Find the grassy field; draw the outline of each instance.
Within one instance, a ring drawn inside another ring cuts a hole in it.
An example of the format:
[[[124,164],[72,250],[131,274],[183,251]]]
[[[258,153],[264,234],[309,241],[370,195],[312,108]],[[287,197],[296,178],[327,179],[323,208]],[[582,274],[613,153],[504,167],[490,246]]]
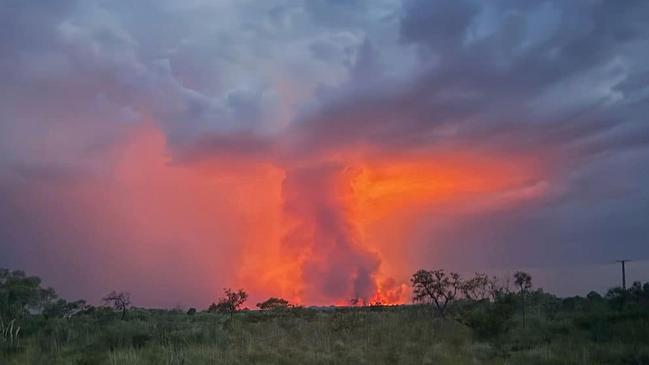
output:
[[[202,312],[190,315],[180,311],[163,311],[132,309],[123,321],[118,314],[107,308],[97,308],[94,312],[67,318],[48,318],[36,315],[23,323],[21,341],[0,355],[0,364],[526,364],[649,364],[649,313],[646,307],[638,305],[620,307],[603,299],[574,298],[561,300],[539,295],[537,299],[531,298],[525,328],[519,312],[508,318],[499,317],[494,303],[483,303],[464,306],[459,303],[445,319],[436,318],[430,306],[366,307],[330,309],[313,309],[297,308],[279,311],[243,311],[232,315]],[[511,309],[518,304],[514,299]]]
[[[105,306],[92,306],[83,301],[69,302],[57,296],[52,288],[44,288],[39,278],[21,272],[0,269],[0,365],[35,364],[162,364],[175,365],[198,364],[510,364],[649,365],[649,283],[634,282],[629,289],[613,288],[603,296],[593,292],[584,297],[562,298],[531,288],[531,276],[519,271],[514,276],[518,291],[480,274],[468,279],[461,279],[458,274],[420,270],[413,275],[413,298],[429,304],[385,306],[374,303],[368,306],[306,308],[292,305],[281,298],[271,298],[257,305],[261,310],[250,311],[243,306],[249,296],[242,290],[229,290],[205,311],[161,310],[131,307],[129,294],[111,292],[104,298]]]

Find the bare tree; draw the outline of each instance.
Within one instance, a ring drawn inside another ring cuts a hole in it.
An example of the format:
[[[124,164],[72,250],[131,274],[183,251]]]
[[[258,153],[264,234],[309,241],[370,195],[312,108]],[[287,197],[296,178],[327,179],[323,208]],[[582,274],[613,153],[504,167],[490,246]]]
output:
[[[234,291],[228,288],[224,289],[225,296],[218,299],[217,303],[212,303],[208,309],[208,311],[213,312],[227,313],[231,316],[236,312],[240,310],[243,303],[247,300],[248,296],[246,292],[241,289]]]
[[[489,283],[489,288],[491,299],[494,300],[503,295],[510,294],[511,292],[511,279],[509,275],[506,275],[501,278],[492,277]]]
[[[519,271],[514,274],[515,283],[519,289],[521,295],[522,303],[523,327],[527,326],[526,325],[526,317],[525,298],[526,294],[532,286],[531,279],[531,275],[525,272]]]
[[[443,270],[434,270],[430,271],[424,270],[419,270],[412,276],[411,281],[413,288],[413,301],[416,302],[434,304],[438,315],[444,317],[449,304],[454,301],[462,290],[464,284],[459,274],[452,272],[448,273]]]
[[[121,311],[121,320],[125,319],[128,309],[130,306],[130,294],[125,292],[119,292],[113,291],[101,299],[108,305],[111,305],[115,310]]]
[[[474,301],[479,301],[488,300],[491,296],[492,280],[489,276],[483,273],[476,273],[475,276],[470,279],[465,281],[462,288],[462,292],[467,299]]]

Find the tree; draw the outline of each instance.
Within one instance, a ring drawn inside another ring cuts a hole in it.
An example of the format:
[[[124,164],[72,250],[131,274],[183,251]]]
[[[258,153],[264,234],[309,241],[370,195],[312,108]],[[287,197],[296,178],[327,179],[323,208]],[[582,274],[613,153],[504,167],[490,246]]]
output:
[[[435,270],[429,271],[423,270],[419,270],[411,277],[411,283],[413,287],[413,301],[416,302],[434,304],[436,311],[439,316],[444,317],[449,304],[455,300],[463,288],[464,284],[459,274],[452,272],[448,273],[443,270]]]
[[[130,306],[130,294],[125,292],[117,292],[113,291],[101,299],[108,305],[110,305],[116,310],[121,311],[121,320],[125,319],[128,309]]]
[[[58,299],[47,304],[43,309],[42,313],[45,318],[68,318],[84,312],[90,308],[84,300],[78,300],[73,302],[69,302],[63,299]]]
[[[522,306],[523,323],[523,327],[527,326],[526,325],[526,317],[525,298],[526,294],[532,286],[531,280],[531,276],[525,272],[519,271],[514,274],[515,283],[519,289],[519,293],[521,294]]]
[[[511,278],[508,274],[500,278],[492,277],[489,283],[489,287],[491,298],[494,302],[498,298],[511,294]]]
[[[208,309],[208,311],[213,312],[226,313],[232,315],[236,312],[240,310],[243,304],[248,299],[248,295],[244,290],[240,289],[236,292],[228,288],[224,289],[225,296],[218,299],[217,303],[212,303]]]
[[[500,294],[492,301],[486,301],[470,309],[464,316],[464,323],[473,329],[476,335],[483,340],[499,343],[512,326],[512,318],[516,310],[516,304],[512,294]]]
[[[627,290],[621,287],[617,287],[609,289],[606,295],[606,299],[614,306],[620,308],[632,303],[644,305],[649,305],[649,282],[643,284],[641,281],[635,281]]]
[[[41,309],[56,298],[56,294],[53,289],[41,287],[41,280],[39,277],[26,275],[24,271],[11,271],[0,268],[0,317],[8,321],[19,318],[28,314],[31,309]]]
[[[590,291],[586,296],[586,298],[590,301],[600,301],[603,299],[601,295],[598,292],[594,291]]]
[[[627,291],[621,287],[615,287],[609,289],[605,295],[606,300],[611,304],[614,308],[621,309],[625,306],[628,295]]]
[[[260,309],[265,311],[272,310],[276,311],[279,310],[284,310],[290,308],[291,306],[287,300],[281,298],[271,297],[265,301],[255,305]]]
[[[466,298],[472,301],[484,301],[489,299],[492,295],[492,289],[494,285],[495,278],[491,280],[486,274],[482,273],[476,273],[474,277],[464,282],[464,284],[462,288],[462,292]]]

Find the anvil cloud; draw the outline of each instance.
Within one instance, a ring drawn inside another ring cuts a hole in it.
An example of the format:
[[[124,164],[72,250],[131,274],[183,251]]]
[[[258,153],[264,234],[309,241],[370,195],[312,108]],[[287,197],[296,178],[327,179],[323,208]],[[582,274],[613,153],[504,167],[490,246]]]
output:
[[[389,302],[408,301],[408,276],[420,267],[440,267],[462,271],[600,264],[621,257],[649,259],[649,64],[649,4],[645,1],[432,1],[428,0],[274,1],[157,0],[153,1],[7,0],[0,9],[0,75],[0,267],[22,268],[40,275],[65,296],[95,300],[112,289],[129,290],[139,306],[209,305],[222,287],[245,287],[257,298],[273,295],[308,304],[345,303],[352,297]]]

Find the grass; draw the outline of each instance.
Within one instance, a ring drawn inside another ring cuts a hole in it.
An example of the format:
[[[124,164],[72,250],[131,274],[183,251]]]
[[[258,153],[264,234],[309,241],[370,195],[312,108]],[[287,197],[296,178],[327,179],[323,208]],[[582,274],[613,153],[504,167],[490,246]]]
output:
[[[239,312],[232,317],[213,313],[198,313],[194,315],[171,311],[132,310],[126,320],[119,320],[119,315],[111,312],[89,314],[66,319],[60,318],[47,319],[36,316],[25,324],[25,333],[18,348],[0,354],[0,364],[271,364],[526,364],[581,364],[585,365],[608,364],[649,364],[649,343],[642,340],[649,338],[649,324],[646,310],[622,316],[610,309],[598,312],[589,319],[582,318],[589,311],[579,310],[561,311],[551,317],[539,310],[536,316],[528,316],[528,326],[523,328],[519,317],[515,317],[510,328],[505,332],[491,336],[478,336],[474,330],[457,320],[435,318],[429,308],[422,306],[404,306],[400,307],[339,309],[334,311],[299,309],[281,312]],[[604,322],[603,326],[597,326],[598,319]],[[618,334],[631,331],[626,337]]]

